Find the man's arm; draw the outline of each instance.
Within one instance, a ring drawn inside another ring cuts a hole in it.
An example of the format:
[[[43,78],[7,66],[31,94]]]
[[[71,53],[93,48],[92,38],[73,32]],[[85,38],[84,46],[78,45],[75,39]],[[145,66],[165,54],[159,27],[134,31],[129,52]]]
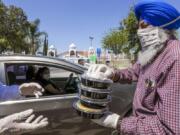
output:
[[[140,70],[140,64],[136,63],[135,63],[132,68],[125,69],[121,70],[115,70],[115,72],[113,78],[112,78],[114,82],[125,83],[131,83],[133,81],[137,81],[139,76]]]
[[[19,92],[19,86],[17,85],[13,85],[9,86],[3,85],[1,82],[0,84],[0,100],[16,99],[17,99],[21,97],[21,96]]]
[[[180,68],[179,70],[180,64],[180,60],[176,60],[169,66],[168,66],[164,75],[165,77],[163,83],[162,81],[162,85],[157,88],[157,95],[158,99],[155,104],[156,104],[157,115],[152,116],[140,117],[135,117],[133,116],[122,119],[120,126],[121,132],[125,133],[126,134],[152,134],[154,135],[159,134],[163,135],[170,134],[180,134]]]

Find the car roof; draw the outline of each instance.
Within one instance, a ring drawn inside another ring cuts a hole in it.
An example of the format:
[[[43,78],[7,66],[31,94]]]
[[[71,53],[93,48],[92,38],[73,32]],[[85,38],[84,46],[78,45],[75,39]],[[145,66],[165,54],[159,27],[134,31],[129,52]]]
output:
[[[39,62],[47,64],[48,63],[60,65],[64,65],[64,66],[73,68],[77,70],[79,70],[79,72],[85,72],[83,71],[87,70],[87,68],[77,64],[71,62],[61,58],[55,58],[44,56],[40,56],[24,55],[1,55],[0,58],[0,62],[6,63],[7,61],[7,63],[20,62]]]

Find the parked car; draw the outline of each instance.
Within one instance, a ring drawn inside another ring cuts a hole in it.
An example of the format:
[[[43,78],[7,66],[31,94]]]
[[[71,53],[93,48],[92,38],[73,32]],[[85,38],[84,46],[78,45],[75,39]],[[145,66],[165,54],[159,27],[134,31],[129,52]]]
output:
[[[36,114],[41,114],[48,117],[50,123],[48,127],[28,134],[33,135],[110,135],[113,130],[99,126],[87,119],[85,119],[77,115],[76,111],[73,108],[73,103],[78,97],[78,91],[77,87],[71,85],[77,85],[78,80],[78,75],[84,73],[87,69],[81,65],[75,64],[65,60],[46,57],[36,56],[17,56],[0,56],[0,81],[6,85],[18,84],[19,85],[23,83],[27,82],[27,72],[31,66],[37,71],[39,67],[48,67],[50,70],[50,78],[58,87],[62,89],[66,87],[67,91],[63,94],[59,95],[46,95],[39,98],[31,97],[24,97],[20,99],[4,101],[0,100],[0,118],[10,114],[32,108],[34,109]],[[113,90],[112,95],[112,101],[110,105],[110,110],[119,114],[123,116],[131,109],[131,105],[132,101],[134,86],[136,85],[126,85],[114,84],[112,87]],[[70,86],[71,90],[68,89]]]

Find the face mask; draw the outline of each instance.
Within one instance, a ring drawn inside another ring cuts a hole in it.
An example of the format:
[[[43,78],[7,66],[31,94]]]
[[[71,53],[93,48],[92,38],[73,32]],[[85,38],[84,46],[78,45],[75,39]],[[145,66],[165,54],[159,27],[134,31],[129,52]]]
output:
[[[42,78],[43,76],[43,79],[48,80],[49,80],[50,76],[49,74],[43,74]]]
[[[148,28],[142,29],[138,29],[137,33],[141,43],[142,49],[146,48],[150,46],[155,46],[160,45],[165,43],[169,37],[167,33],[162,28],[156,27],[150,27]]]

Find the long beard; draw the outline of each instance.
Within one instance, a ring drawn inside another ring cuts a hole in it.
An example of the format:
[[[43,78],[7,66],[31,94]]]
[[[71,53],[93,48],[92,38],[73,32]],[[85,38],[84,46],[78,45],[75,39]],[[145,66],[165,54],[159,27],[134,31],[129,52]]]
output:
[[[138,62],[142,65],[140,66],[144,66],[151,62],[155,57],[157,54],[158,53],[163,49],[164,45],[165,44],[159,44],[161,45],[153,46],[149,46],[146,50],[142,51],[139,52],[138,57]]]

